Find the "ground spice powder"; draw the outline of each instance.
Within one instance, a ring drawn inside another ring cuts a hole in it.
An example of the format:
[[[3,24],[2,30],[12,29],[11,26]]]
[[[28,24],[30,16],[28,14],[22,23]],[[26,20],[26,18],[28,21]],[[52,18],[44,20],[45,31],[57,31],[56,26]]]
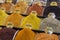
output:
[[[7,17],[5,24],[6,26],[8,23],[9,22],[13,22],[11,23],[15,26],[13,27],[20,27],[21,22],[23,18],[23,16],[22,16],[17,13],[15,13],[11,14],[11,15]]]
[[[43,16],[43,10],[44,8],[43,7],[36,4],[32,4],[32,6],[29,6],[27,9],[26,14],[29,15],[32,11],[36,11],[38,16]]]
[[[41,34],[37,34],[36,40],[58,40],[58,36],[54,34],[52,34],[40,33]]]
[[[24,28],[24,29],[18,32],[15,38],[15,40],[34,40],[35,34],[34,32],[27,28]]]

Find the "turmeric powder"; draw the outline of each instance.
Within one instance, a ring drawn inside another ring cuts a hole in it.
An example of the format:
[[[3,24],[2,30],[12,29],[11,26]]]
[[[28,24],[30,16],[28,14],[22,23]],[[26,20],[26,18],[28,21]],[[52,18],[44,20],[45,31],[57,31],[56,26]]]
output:
[[[27,28],[24,28],[24,29],[18,32],[15,38],[15,40],[34,40],[35,34],[34,32]]]
[[[14,27],[19,27],[23,18],[23,16],[22,16],[17,13],[15,13],[11,14],[11,15],[7,17],[5,24],[6,26],[10,21],[12,23]]]
[[[20,6],[18,7],[20,7],[21,14],[24,14],[28,5],[27,4],[27,3],[23,1],[19,1],[21,2],[16,3],[16,7]]]
[[[0,9],[0,25],[4,25],[4,23],[6,19],[7,15],[8,16],[5,12],[5,11]]]
[[[18,7],[16,4],[14,7],[13,5],[12,11],[13,13],[17,13],[16,12],[20,14],[22,13],[22,11],[20,7],[19,8],[19,4]]]
[[[22,29],[23,28],[27,27],[35,30],[39,30],[41,21],[41,19],[40,19],[35,15],[38,13],[34,12],[31,12],[31,14],[25,18],[23,20],[21,24]]]
[[[7,2],[2,4],[1,3],[0,7],[6,8],[5,9],[7,13],[11,12],[12,8],[14,4],[12,3]]]

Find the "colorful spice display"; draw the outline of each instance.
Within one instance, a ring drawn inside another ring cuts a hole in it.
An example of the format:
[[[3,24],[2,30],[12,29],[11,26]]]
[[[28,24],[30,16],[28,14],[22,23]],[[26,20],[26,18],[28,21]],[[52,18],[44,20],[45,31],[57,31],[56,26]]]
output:
[[[60,17],[60,13],[59,15],[60,11],[60,7],[59,9],[57,2],[54,1],[50,3],[50,6],[45,6],[41,5],[46,3],[44,3],[45,1],[44,2],[42,1],[36,0],[38,1],[34,0],[13,0],[15,1],[11,0],[4,0],[4,3],[2,0],[0,3],[1,4],[0,7],[0,40],[60,40],[60,35],[57,36],[55,33],[54,35],[53,32],[56,33],[60,33],[60,21],[55,18],[56,17]],[[40,16],[38,17],[43,16],[48,18],[43,19],[44,18],[39,18],[36,16]],[[45,31],[45,33],[37,33],[41,31]],[[11,13],[11,15],[6,15],[9,13]],[[15,3],[16,1],[16,4],[13,4],[13,1]],[[23,17],[24,15],[27,17]],[[23,13],[23,16],[22,15]],[[48,17],[47,16],[48,14]]]

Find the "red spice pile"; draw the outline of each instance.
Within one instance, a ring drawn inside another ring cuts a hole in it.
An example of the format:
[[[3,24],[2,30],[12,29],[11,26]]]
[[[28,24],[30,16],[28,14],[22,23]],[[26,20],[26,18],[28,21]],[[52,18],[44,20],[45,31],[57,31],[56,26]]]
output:
[[[27,8],[27,12],[25,12],[29,15],[31,12],[32,11],[36,11],[38,16],[43,16],[43,12],[42,14],[44,8],[43,7],[36,4],[32,4],[34,5],[30,6]]]

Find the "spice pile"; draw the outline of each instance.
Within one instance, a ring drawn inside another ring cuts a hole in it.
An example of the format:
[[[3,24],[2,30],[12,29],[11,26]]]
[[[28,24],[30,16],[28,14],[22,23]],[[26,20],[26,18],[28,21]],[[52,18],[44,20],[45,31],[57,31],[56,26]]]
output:
[[[15,40],[34,40],[35,34],[34,32],[27,28],[24,29],[18,32],[15,38]]]
[[[16,31],[16,30],[8,28],[2,28],[4,29],[0,29],[0,40],[12,40],[13,37]]]

